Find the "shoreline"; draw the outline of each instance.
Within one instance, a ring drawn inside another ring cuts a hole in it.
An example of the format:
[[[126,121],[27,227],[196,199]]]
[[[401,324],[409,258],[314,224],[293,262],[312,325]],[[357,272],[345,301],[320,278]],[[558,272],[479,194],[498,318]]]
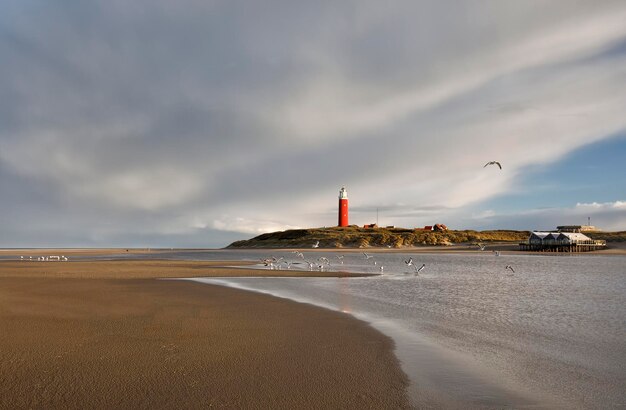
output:
[[[475,246],[463,244],[458,244],[447,246],[418,246],[399,248],[368,247],[364,248],[310,248],[306,247],[244,248],[199,249],[189,248],[158,248],[154,249],[148,248],[0,248],[0,257],[12,256],[19,260],[20,256],[61,255],[86,257],[93,256],[123,256],[123,260],[133,260],[133,256],[138,257],[148,255],[164,255],[174,252],[179,253],[220,252],[224,253],[242,251],[260,252],[279,251],[285,252],[294,251],[318,252],[369,253],[452,253],[474,253],[478,254],[498,251],[504,254],[527,255],[626,255],[626,242],[609,242],[607,249],[585,252],[561,253],[529,251],[519,251],[517,243],[486,243],[486,248],[483,252]],[[132,255],[128,259],[125,255]]]
[[[348,313],[353,317],[364,322],[393,340],[395,348],[394,353],[409,381],[407,389],[411,408],[448,409],[489,409],[512,408],[564,409],[570,407],[545,394],[511,382],[500,381],[490,367],[468,358],[466,353],[454,350],[423,334],[411,332],[386,319],[359,312],[353,312],[347,296],[345,307],[340,307],[288,293],[278,290],[241,284],[238,280],[243,278],[191,278],[179,280],[195,282],[210,286],[221,286],[309,305],[336,312]],[[487,376],[491,376],[491,382]]]
[[[30,263],[3,260],[0,264],[0,325],[4,330],[0,338],[0,408],[54,407],[177,408],[203,407],[380,408],[409,408],[407,388],[409,383],[394,353],[394,341],[367,323],[339,312],[253,292],[176,280],[154,280],[158,278],[187,276],[196,266],[197,276],[221,276],[242,273],[241,268],[222,268],[205,262],[153,261],[100,261],[57,263]],[[58,269],[75,269],[74,275],[48,269],[52,264]],[[91,265],[92,275],[85,275],[83,269]],[[275,276],[276,271],[254,272]],[[14,270],[26,264],[28,272]]]

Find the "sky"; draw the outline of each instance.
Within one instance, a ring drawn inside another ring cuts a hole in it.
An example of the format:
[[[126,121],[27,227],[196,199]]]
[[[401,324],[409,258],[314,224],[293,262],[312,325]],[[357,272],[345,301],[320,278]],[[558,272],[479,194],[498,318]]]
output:
[[[350,223],[415,227],[443,223],[454,229],[552,229],[563,224],[591,224],[606,230],[626,230],[626,2],[621,1],[348,1],[136,0],[79,1],[4,0],[0,6],[0,247],[219,247],[269,231],[336,225],[339,188],[346,186],[350,203]],[[503,169],[483,164],[496,160]]]

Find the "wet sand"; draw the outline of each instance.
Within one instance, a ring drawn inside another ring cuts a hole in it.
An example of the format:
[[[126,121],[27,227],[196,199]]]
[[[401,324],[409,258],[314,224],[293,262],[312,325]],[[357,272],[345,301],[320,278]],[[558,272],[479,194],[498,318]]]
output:
[[[206,263],[160,261],[28,262],[2,261],[0,267],[0,408],[359,408],[408,408],[407,379],[394,355],[392,340],[364,323],[344,314],[286,300],[234,289],[188,282],[150,279],[165,276],[214,276],[246,272],[236,268],[219,269]]]
[[[251,268],[252,262],[226,261],[182,261],[160,260],[130,260],[49,262],[5,260],[0,262],[0,277],[42,277],[100,279],[173,278],[198,277],[213,277],[226,276],[230,277],[249,276],[298,277],[312,277],[362,276],[364,275],[327,271],[273,270]]]

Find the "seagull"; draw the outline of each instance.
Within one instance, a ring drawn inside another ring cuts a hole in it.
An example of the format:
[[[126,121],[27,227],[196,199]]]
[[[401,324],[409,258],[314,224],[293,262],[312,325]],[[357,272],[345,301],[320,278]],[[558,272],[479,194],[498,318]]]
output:
[[[379,270],[380,268],[380,274],[382,275],[384,272],[384,266],[380,266]]]
[[[313,269],[314,264],[312,262],[308,261],[305,260],[305,261],[308,265],[309,266],[309,270],[312,271]]]
[[[490,165],[498,165],[499,168],[502,169],[502,167],[500,163],[501,162],[495,161],[491,161],[487,163],[486,163],[483,168],[484,168]]]
[[[343,261],[344,255],[336,255],[336,256],[339,260],[341,264],[345,263]]]
[[[493,253],[494,251],[495,256],[500,256],[500,251],[495,251],[494,249]]]
[[[324,257],[320,257],[319,259],[318,257],[318,261],[322,264],[325,264],[330,266],[330,260],[329,262],[328,258]]]
[[[515,272],[512,266],[511,265],[507,265],[505,268],[506,271],[507,269],[512,271],[514,274]]]
[[[363,253],[363,254],[365,257],[365,259],[369,259],[373,257],[373,255],[370,255],[366,253]]]
[[[408,266],[412,266],[413,264],[413,260],[411,256],[409,259],[409,260],[403,262]]]
[[[316,242],[316,243],[312,245],[312,248],[319,248],[319,243],[321,242],[317,241]]]
[[[476,243],[476,245],[481,249],[479,250],[483,251],[485,250],[485,246],[487,246],[481,243]]]
[[[419,272],[423,270],[426,266],[424,263],[420,268],[417,268],[415,264],[415,276],[419,276]]]

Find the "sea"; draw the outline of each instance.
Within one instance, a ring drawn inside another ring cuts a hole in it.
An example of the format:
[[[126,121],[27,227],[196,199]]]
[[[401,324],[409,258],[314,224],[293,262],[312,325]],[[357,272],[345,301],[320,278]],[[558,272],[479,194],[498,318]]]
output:
[[[398,359],[411,381],[409,392],[416,407],[424,405],[447,408],[503,408],[626,409],[626,255],[570,254],[528,254],[505,252],[499,255],[488,250],[476,253],[377,252],[372,253],[314,250],[299,255],[288,251],[262,250],[216,250],[191,252],[159,252],[154,258],[206,260],[249,260],[268,270],[260,260],[273,257],[281,261],[273,269],[310,270],[310,261],[316,271],[322,263],[324,270],[369,273],[373,276],[350,278],[193,278],[196,282],[226,286],[258,292],[339,311],[365,321],[394,340]],[[416,268],[423,267],[417,275]]]

